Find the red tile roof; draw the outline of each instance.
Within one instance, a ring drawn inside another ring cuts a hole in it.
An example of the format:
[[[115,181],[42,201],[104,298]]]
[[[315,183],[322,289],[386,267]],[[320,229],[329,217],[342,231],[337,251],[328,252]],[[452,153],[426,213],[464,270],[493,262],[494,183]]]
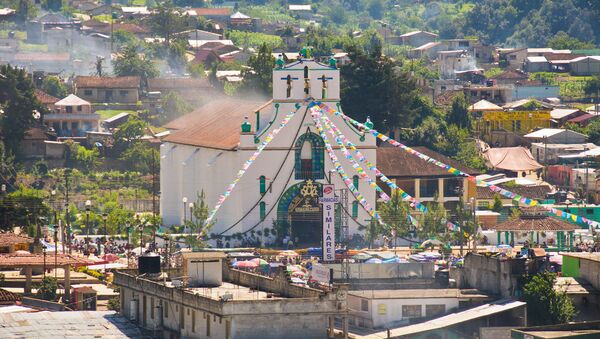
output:
[[[77,88],[139,88],[140,84],[140,77],[136,76],[116,77],[106,77],[84,76],[77,76],[75,79],[75,84]]]
[[[178,130],[163,139],[163,141],[194,146],[226,150],[234,150],[239,143],[239,138],[241,130],[241,125],[245,116],[252,116],[258,109],[267,112],[271,110],[271,101],[266,103],[258,101],[250,101],[228,98],[211,102],[198,109],[175,120],[165,125],[165,128]]]
[[[202,16],[228,16],[232,13],[230,8],[193,8],[195,9],[191,9],[196,12],[197,15]]]
[[[21,297],[17,294],[16,294],[4,289],[0,289],[0,304],[3,305],[8,305],[15,304],[16,302],[21,300]]]
[[[27,236],[19,235],[11,232],[9,233],[0,233],[0,246],[7,246],[19,244],[26,244],[33,243],[33,238],[31,238]]]
[[[115,31],[120,30],[129,32],[135,34],[146,34],[150,32],[150,30],[144,27],[140,26],[136,24],[128,23],[120,23],[114,24],[112,30]],[[110,24],[105,26],[97,26],[95,30],[98,32],[105,34],[110,35],[111,31]]]
[[[448,106],[452,104],[452,100],[453,100],[455,96],[459,95],[464,92],[461,90],[449,90],[444,92],[438,96],[434,99],[434,104],[440,106]]]
[[[181,77],[179,78],[156,78],[148,79],[148,86],[151,91],[157,91],[179,89],[208,88],[212,88],[212,87],[207,79],[189,78],[185,78]]]
[[[579,226],[557,218],[549,216],[537,217],[531,217],[521,216],[521,217],[506,221],[499,224],[487,226],[487,229],[499,231],[571,231],[580,229]]]
[[[376,151],[377,161],[377,166],[381,171],[385,175],[392,178],[408,178],[431,177],[454,177],[454,175],[443,169],[433,164],[419,158],[399,148],[390,146],[379,146]],[[467,167],[452,159],[425,147],[412,147],[416,150],[462,171],[472,175],[480,174],[478,171]]]
[[[0,254],[0,267],[6,268],[11,267],[13,268],[27,266],[42,266],[46,260],[47,265],[54,264],[54,254],[51,259],[41,254]],[[63,254],[58,254],[56,257],[56,261],[58,265],[65,265],[80,266],[92,264],[92,262],[85,260],[85,259]]]
[[[579,123],[587,121],[598,117],[598,115],[590,114],[591,113],[587,113],[579,116],[568,120],[568,122],[575,123]]]
[[[528,79],[528,75],[520,71],[514,70],[508,70],[492,78],[495,79],[499,79],[508,80],[512,79],[516,80],[523,79]]]
[[[59,101],[60,99],[53,96],[39,89],[35,89],[34,93],[39,102],[43,104],[44,105],[50,105],[55,103]]]
[[[69,53],[17,53],[14,57],[14,61],[33,61],[31,62],[38,61],[36,62],[43,61],[69,61],[70,57]]]

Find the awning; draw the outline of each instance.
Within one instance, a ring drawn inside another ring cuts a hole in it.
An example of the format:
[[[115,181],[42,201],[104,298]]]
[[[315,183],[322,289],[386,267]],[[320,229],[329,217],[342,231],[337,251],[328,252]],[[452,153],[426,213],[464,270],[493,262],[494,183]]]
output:
[[[505,147],[503,148],[491,148],[484,152],[483,155],[488,165],[494,169],[506,170],[518,172],[519,171],[532,171],[544,167],[536,161],[529,150],[523,147]]]

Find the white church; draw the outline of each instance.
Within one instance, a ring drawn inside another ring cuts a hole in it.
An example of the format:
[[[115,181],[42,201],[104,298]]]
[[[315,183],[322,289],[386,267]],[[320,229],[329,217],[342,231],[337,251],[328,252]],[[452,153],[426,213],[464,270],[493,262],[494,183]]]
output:
[[[340,103],[340,73],[333,59],[329,65],[304,57],[286,65],[280,58],[273,72],[273,99],[267,102],[263,102],[230,98],[214,101],[193,112],[166,125],[172,132],[161,144],[161,199],[160,203],[161,215],[166,225],[178,225],[190,217],[189,204],[195,202],[198,193],[204,190],[206,203],[212,208],[243,165],[272,130],[278,127],[283,118],[292,111],[297,113],[267,146],[238,183],[215,217],[215,224],[210,232],[226,236],[241,232],[256,231],[273,228],[274,224],[283,225],[301,245],[320,246],[322,235],[322,213],[318,198],[321,193],[321,184],[332,182],[341,201],[336,207],[336,235],[338,239],[358,233],[359,224],[367,224],[371,218],[348,189],[334,168],[308,109],[307,98],[313,98],[343,112]],[[373,135],[365,135],[339,117],[329,115],[330,119],[357,147],[370,161],[376,164],[376,143]],[[367,183],[359,179],[351,164],[344,156],[338,146],[334,144],[335,153],[349,176],[370,205],[375,207],[376,193]],[[335,141],[328,135],[330,142]]]

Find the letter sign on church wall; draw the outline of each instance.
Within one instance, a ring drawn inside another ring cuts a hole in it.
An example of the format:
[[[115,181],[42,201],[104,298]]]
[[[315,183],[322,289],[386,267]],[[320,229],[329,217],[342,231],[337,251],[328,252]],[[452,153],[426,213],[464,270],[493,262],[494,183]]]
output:
[[[335,195],[334,185],[324,184],[322,187],[322,197],[319,199],[323,206],[323,247],[323,262],[331,262],[335,260],[335,217],[335,205],[338,201],[338,199]]]

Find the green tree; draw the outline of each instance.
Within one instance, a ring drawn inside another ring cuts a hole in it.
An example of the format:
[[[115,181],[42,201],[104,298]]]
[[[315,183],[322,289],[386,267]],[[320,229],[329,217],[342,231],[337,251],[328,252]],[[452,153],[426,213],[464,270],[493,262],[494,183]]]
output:
[[[469,249],[472,242],[475,247],[475,239],[477,234],[478,228],[478,224],[475,219],[473,212],[474,206],[465,206],[462,198],[461,197],[458,203],[454,212],[456,219],[456,223],[459,227],[459,231],[455,235],[460,244],[461,256],[463,252],[463,247],[465,243],[467,244]],[[477,248],[473,248],[474,252]]]
[[[499,213],[503,210],[503,203],[501,198],[499,194],[495,194],[494,197],[493,205],[491,209],[493,211]]]
[[[366,231],[365,233],[366,239],[368,243],[369,248],[372,248],[374,242],[384,231],[383,225],[382,225],[374,219],[371,219],[371,220],[368,225],[360,225],[358,229],[360,230],[358,231]]]
[[[596,75],[591,78],[591,79],[587,80],[584,87],[584,91],[586,95],[593,96],[597,98],[600,97],[600,76]]]
[[[157,150],[153,148],[148,144],[141,141],[137,141],[129,145],[123,152],[120,158],[126,162],[130,168],[143,173],[152,173],[152,169],[157,170],[159,167],[159,155]]]
[[[165,123],[169,121],[177,118],[191,112],[192,108],[183,98],[178,92],[169,92],[161,98],[163,103],[162,108],[163,112],[159,116],[161,123]]]
[[[37,296],[42,299],[50,301],[55,301],[57,296],[58,283],[56,278],[49,276],[44,276],[38,288],[37,292]]]
[[[243,78],[243,82],[239,90],[246,93],[254,93],[268,97],[271,95],[272,89],[272,74],[275,61],[274,57],[272,55],[272,49],[267,44],[263,44],[259,49],[258,54],[250,57],[248,64],[249,68],[242,71]]]
[[[206,77],[205,69],[203,64],[201,63],[188,63],[187,68],[187,72],[194,78],[201,78]]]
[[[408,236],[412,228],[412,224],[409,219],[409,206],[407,202],[403,201],[399,191],[395,190],[388,202],[382,204],[379,209],[382,220],[384,224],[384,228],[394,239],[394,246],[396,246],[397,237],[403,237]]]
[[[553,37],[549,39],[548,43],[548,47],[559,50],[588,49],[595,48],[594,44],[582,41],[576,38],[570,37],[565,31],[560,31],[553,36]]]
[[[446,119],[448,125],[454,124],[461,128],[465,128],[470,130],[472,126],[471,116],[468,110],[468,104],[463,94],[455,96],[452,101],[452,105],[450,110],[447,114]]]
[[[209,224],[205,224],[210,211],[208,205],[205,201],[206,198],[203,189],[201,192],[197,193],[196,200],[191,210],[192,218],[186,222],[186,227],[189,231],[189,235],[186,237],[186,241],[190,247],[201,247],[206,246],[206,241],[211,230],[215,222],[213,219]]]
[[[114,47],[118,50],[127,45],[137,46],[141,46],[141,40],[131,32],[120,29],[118,29],[113,32],[112,36]]]
[[[147,124],[146,122],[135,116],[131,116],[128,121],[120,126],[117,131],[113,133],[114,142],[114,146],[118,151],[122,152],[131,145],[139,140],[143,137]]]
[[[142,80],[143,84],[147,84],[147,79],[157,77],[159,73],[154,62],[139,54],[136,46],[130,44],[125,46],[124,46],[121,52],[113,62],[113,71],[116,76],[139,76]]]
[[[556,274],[547,271],[543,271],[533,276],[524,277],[526,282],[523,287],[523,296],[527,304],[528,321],[533,325],[545,325],[566,323],[572,321],[577,312],[572,301],[564,290],[558,290],[555,288],[556,280]]]
[[[407,73],[399,71],[395,62],[381,54],[380,39],[366,45],[366,51],[355,45],[349,47],[348,51],[352,62],[341,69],[341,102],[347,114],[360,121],[364,121],[369,116],[378,130],[385,132],[400,127],[410,127],[419,117],[419,111],[422,107],[414,79]]]
[[[51,95],[58,98],[62,98],[66,97],[68,93],[67,88],[58,76],[48,76],[43,79],[42,85],[42,90]]]
[[[446,232],[446,224],[447,220],[446,211],[442,203],[439,202],[436,195],[433,202],[427,204],[428,212],[422,214],[417,232],[418,236],[422,239],[426,239],[436,237],[440,234]]]
[[[57,12],[61,11],[61,10],[63,6],[62,0],[45,0],[42,7],[48,11]]]
[[[43,113],[44,109],[37,100],[34,93],[34,87],[30,77],[24,69],[14,68],[9,65],[0,65],[0,85],[0,136],[3,140],[8,154],[19,156],[21,149],[20,145],[26,131],[33,127],[36,120],[35,113],[39,112]]]
[[[169,45],[174,33],[180,32],[187,28],[187,16],[177,9],[171,1],[161,2],[155,9],[155,13],[149,18],[149,23],[152,33],[164,39],[166,45]]]
[[[39,222],[39,218],[48,215],[49,209],[45,202],[47,198],[47,193],[38,189],[30,188],[22,184],[17,187],[13,192],[0,197],[0,215],[5,216],[0,219],[3,223],[6,220],[5,230],[10,228],[11,225],[21,226],[34,225]]]
[[[384,1],[382,0],[372,0],[368,3],[367,8],[369,15],[374,19],[382,19],[384,14]]]

